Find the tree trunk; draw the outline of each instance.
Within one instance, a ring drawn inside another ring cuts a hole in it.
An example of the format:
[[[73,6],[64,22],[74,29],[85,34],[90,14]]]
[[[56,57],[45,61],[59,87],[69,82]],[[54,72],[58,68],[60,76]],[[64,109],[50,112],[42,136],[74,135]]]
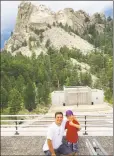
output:
[[[58,80],[58,90],[60,86],[59,82],[59,78]]]

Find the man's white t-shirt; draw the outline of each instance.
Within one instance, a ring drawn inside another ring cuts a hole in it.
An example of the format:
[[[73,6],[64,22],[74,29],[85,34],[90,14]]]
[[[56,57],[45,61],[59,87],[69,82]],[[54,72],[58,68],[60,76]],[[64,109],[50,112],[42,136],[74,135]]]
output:
[[[52,123],[48,129],[47,136],[47,138],[43,147],[43,151],[45,151],[49,150],[48,144],[47,143],[47,139],[48,139],[52,140],[52,144],[54,149],[56,149],[62,144],[62,140],[64,133],[65,128],[66,120],[63,120],[60,126],[59,126],[54,122]]]

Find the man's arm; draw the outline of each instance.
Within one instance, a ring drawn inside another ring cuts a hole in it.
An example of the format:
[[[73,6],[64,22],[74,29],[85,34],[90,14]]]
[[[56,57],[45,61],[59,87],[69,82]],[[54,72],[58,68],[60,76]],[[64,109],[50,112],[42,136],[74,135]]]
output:
[[[47,143],[49,150],[53,156],[56,156],[53,146],[52,141],[54,133],[52,126],[50,127],[49,128],[47,134]]]
[[[53,156],[56,156],[52,143],[53,142],[49,139],[47,139],[47,143],[49,148],[49,150]]]

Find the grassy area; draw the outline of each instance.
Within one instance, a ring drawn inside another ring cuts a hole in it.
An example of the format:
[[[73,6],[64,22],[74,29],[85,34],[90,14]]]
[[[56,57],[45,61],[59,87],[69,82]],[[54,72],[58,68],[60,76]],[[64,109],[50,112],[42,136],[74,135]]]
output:
[[[113,105],[113,99],[108,100],[105,98],[104,97],[104,102],[106,102],[110,104],[111,105]]]

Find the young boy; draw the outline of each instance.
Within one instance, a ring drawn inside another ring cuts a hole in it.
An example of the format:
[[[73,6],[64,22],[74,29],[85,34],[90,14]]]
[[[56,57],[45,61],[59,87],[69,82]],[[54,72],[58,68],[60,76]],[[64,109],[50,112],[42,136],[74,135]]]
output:
[[[77,133],[80,129],[80,124],[79,123],[73,114],[73,112],[71,110],[67,110],[66,112],[66,116],[68,120],[66,123],[65,129],[67,129],[66,136],[67,143],[68,145],[72,150],[75,154],[76,155],[77,155],[78,149],[78,133]]]

